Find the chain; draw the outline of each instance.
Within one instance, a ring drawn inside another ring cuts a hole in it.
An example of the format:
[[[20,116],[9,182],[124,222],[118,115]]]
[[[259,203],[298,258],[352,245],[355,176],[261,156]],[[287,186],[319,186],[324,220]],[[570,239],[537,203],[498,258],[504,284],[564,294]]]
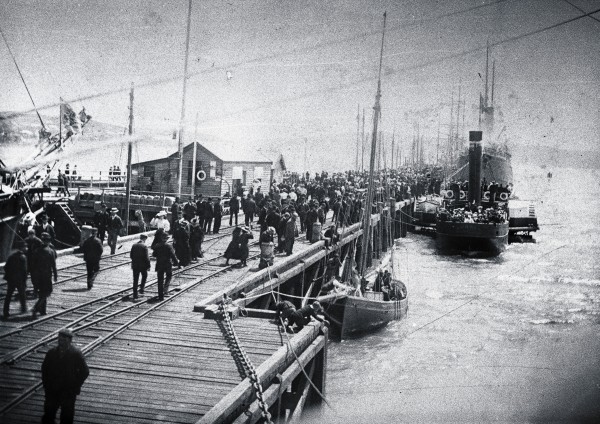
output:
[[[229,346],[235,361],[239,368],[242,368],[246,377],[250,379],[253,388],[265,423],[272,424],[271,415],[268,410],[268,406],[264,401],[262,385],[261,385],[257,375],[256,370],[250,359],[245,351],[241,346],[234,329],[229,315],[226,310],[225,301],[218,306],[223,317],[224,325],[229,341],[230,341]]]

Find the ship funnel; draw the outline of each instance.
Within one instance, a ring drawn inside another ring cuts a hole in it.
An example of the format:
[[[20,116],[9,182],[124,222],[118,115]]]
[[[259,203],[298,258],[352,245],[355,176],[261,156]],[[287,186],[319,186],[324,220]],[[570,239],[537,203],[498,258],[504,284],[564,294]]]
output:
[[[468,200],[471,205],[474,201],[478,207],[481,202],[481,184],[482,162],[483,150],[482,135],[482,131],[469,131],[469,181]]]

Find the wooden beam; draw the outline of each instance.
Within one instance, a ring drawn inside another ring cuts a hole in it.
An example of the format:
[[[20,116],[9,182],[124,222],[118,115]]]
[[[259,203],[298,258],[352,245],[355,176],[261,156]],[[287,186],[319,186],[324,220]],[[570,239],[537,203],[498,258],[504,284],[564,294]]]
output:
[[[308,375],[308,379],[305,378],[303,382],[302,392],[297,404],[295,406],[291,413],[289,420],[290,423],[297,422],[299,421],[307,398],[310,392],[311,386],[310,382],[313,378],[315,367],[315,361],[313,361]]]
[[[302,354],[298,356],[299,361],[294,361],[281,376],[281,384],[273,384],[263,392],[263,399],[267,405],[273,405],[282,394],[292,383],[297,376],[302,372],[302,368],[305,368],[309,362],[315,358],[323,349],[326,349],[326,336],[319,336]],[[240,414],[233,422],[235,424],[255,423],[261,419],[261,412],[258,403],[255,399],[248,407],[247,410]]]
[[[310,323],[299,333],[291,337],[290,345],[286,344],[282,346],[267,360],[260,365],[256,370],[259,382],[264,387],[270,386],[272,381],[282,369],[286,369],[295,362],[295,356],[289,352],[290,348],[299,356],[317,339],[320,338],[319,334],[321,323]],[[245,378],[242,382],[238,384],[235,388],[224,397],[206,414],[196,424],[208,424],[213,423],[218,424],[231,422],[243,413],[247,405],[255,399],[255,392],[249,379]]]

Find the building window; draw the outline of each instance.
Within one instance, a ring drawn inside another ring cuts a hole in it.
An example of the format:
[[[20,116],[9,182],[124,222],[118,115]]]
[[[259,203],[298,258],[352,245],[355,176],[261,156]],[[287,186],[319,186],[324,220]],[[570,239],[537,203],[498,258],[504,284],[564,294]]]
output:
[[[143,167],[143,175],[144,177],[153,179],[155,176],[155,166],[153,165],[148,165]]]

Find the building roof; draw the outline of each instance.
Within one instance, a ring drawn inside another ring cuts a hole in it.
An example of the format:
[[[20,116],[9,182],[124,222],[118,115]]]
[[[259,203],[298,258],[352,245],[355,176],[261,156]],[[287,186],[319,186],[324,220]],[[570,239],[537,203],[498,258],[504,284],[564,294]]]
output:
[[[205,149],[224,162],[241,162],[264,163],[273,163],[273,160],[252,146],[244,144],[206,138],[197,144]],[[177,157],[178,141],[170,137],[145,136],[132,159],[137,163],[142,163],[160,160],[170,157],[173,158]],[[184,145],[184,153],[193,149],[194,142]]]

